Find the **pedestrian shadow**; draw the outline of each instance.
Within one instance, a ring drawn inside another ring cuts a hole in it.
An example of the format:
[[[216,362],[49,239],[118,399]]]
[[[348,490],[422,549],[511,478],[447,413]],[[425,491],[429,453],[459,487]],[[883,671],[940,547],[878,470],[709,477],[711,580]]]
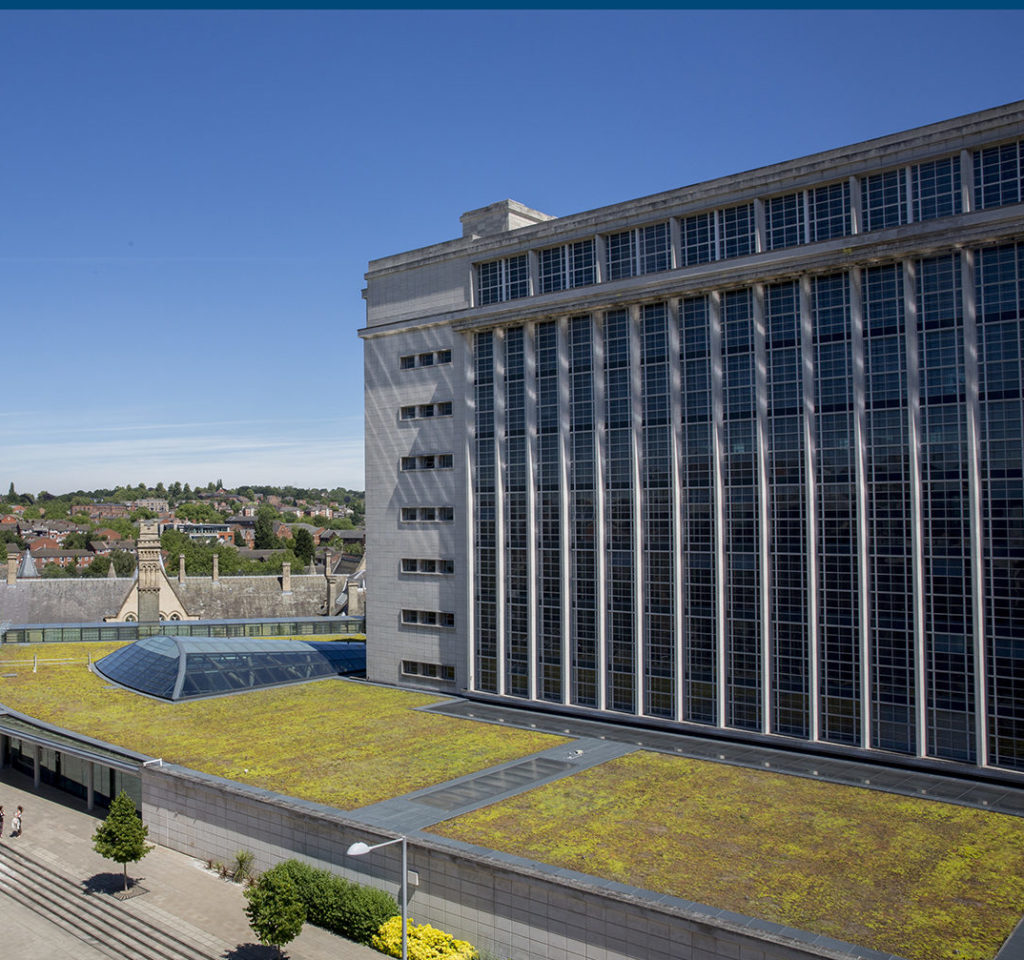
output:
[[[278,953],[278,948],[271,946],[267,946],[251,943],[241,944],[234,948],[229,950],[222,954],[220,960],[280,960],[287,960],[288,954],[284,952]]]

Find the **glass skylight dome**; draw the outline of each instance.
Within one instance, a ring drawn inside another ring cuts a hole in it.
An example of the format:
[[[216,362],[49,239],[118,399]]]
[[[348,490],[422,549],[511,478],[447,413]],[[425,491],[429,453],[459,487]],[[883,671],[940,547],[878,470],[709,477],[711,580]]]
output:
[[[148,695],[172,701],[211,696],[305,681],[329,676],[365,673],[365,643],[353,641],[302,641],[258,638],[212,638],[180,636],[155,636],[136,641],[111,653],[94,664],[98,673],[117,684]]]

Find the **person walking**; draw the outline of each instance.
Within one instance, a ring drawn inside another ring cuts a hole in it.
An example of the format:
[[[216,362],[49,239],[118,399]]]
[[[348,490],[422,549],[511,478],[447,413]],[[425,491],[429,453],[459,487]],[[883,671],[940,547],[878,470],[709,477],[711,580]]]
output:
[[[20,837],[22,830],[22,817],[23,809],[21,805],[19,805],[12,820],[12,827],[10,835],[12,837]]]

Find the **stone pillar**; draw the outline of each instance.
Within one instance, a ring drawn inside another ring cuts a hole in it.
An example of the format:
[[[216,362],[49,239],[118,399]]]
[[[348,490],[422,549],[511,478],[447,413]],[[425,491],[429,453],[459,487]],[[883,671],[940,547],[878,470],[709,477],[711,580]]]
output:
[[[8,764],[9,746],[9,739],[8,735],[0,734],[0,769],[6,768]]]
[[[184,583],[186,579],[185,560],[185,554],[179,554],[179,560],[178,579],[179,583]]]
[[[7,585],[15,585],[17,578],[18,556],[8,556],[7,563]]]
[[[86,807],[88,811],[93,810],[95,802],[94,793],[95,764],[91,761],[85,761],[85,767],[87,780],[86,787]]]
[[[219,578],[219,554],[214,553],[212,557],[212,578],[213,582],[218,582]]]
[[[291,593],[291,568],[289,562],[284,562],[282,566],[282,577],[281,581],[282,585],[282,592],[287,593]]]
[[[358,584],[350,581],[347,586],[348,603],[347,608],[347,614],[350,616],[361,616],[364,614],[362,598]]]
[[[38,790],[41,784],[41,746],[36,743],[33,747],[33,776],[34,788]]]
[[[332,617],[337,603],[337,577],[330,574],[327,578],[327,615]]]

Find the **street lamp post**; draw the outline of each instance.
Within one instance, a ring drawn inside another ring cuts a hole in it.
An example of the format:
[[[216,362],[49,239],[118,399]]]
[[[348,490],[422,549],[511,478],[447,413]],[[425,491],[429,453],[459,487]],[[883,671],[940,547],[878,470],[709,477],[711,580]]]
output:
[[[407,855],[407,839],[404,835],[394,839],[373,845],[368,845],[361,841],[351,844],[347,851],[347,855],[356,856],[362,856],[375,850],[400,842],[402,853],[401,889],[400,897],[401,901],[401,960],[407,960],[407,882],[408,878]]]

